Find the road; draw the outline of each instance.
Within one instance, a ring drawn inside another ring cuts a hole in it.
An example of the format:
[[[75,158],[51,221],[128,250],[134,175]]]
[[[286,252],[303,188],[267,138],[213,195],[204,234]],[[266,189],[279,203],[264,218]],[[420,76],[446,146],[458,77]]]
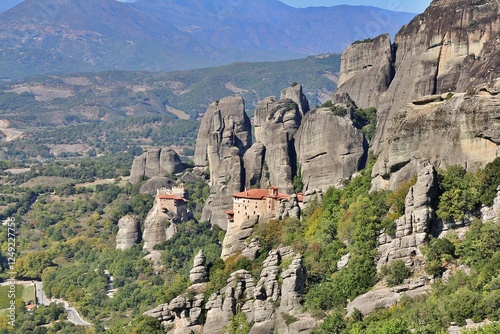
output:
[[[68,302],[60,299],[53,299],[55,298],[49,299],[43,290],[43,286],[42,282],[35,281],[35,295],[39,303],[46,306],[53,302],[63,305],[67,313],[69,321],[76,325],[91,327],[93,325],[87,322],[82,319],[77,311],[74,307],[69,306]]]
[[[0,132],[2,132],[4,133],[6,137],[5,141],[12,141],[20,137],[23,133],[19,131],[12,129],[9,128],[9,124],[8,121],[4,120],[0,120]]]

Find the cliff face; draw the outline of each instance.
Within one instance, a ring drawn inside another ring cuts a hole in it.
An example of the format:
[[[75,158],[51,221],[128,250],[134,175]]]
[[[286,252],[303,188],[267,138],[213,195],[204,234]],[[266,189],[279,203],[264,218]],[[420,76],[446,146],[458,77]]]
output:
[[[135,157],[132,166],[130,176],[130,181],[133,185],[143,176],[150,178],[157,176],[164,176],[167,174],[174,174],[184,172],[184,167],[177,153],[173,150],[169,148],[154,148],[137,157]]]
[[[210,172],[211,194],[207,201],[202,214],[202,221],[208,220],[224,229],[227,227],[227,221],[226,210],[232,209],[232,194],[240,191],[244,185],[244,170],[242,164],[242,157],[251,144],[251,128],[250,121],[245,112],[244,101],[241,97],[232,96],[224,98],[210,105],[202,121],[198,134],[195,155],[195,164],[200,167],[208,167]]]
[[[132,248],[136,244],[140,241],[140,222],[138,216],[123,216],[118,222],[119,230],[116,237],[116,249],[125,250]]]
[[[367,144],[361,131],[355,128],[348,117],[340,117],[327,108],[320,108],[312,111],[306,115],[297,134],[295,142],[298,163],[301,167],[304,190],[313,189],[327,190],[331,185],[340,186],[339,181],[344,178],[348,178],[364,166]]]
[[[414,19],[399,31],[392,46],[394,57],[388,57],[389,49],[386,42],[387,38],[382,36],[369,43],[356,44],[347,49],[342,57],[343,61],[339,92],[348,92],[357,104],[363,108],[366,103],[379,108],[377,132],[372,145],[375,152],[379,152],[382,148],[388,132],[386,128],[387,122],[396,114],[398,110],[409,102],[425,95],[440,94],[448,91],[465,92],[470,85],[484,83],[499,76],[500,61],[497,50],[500,27],[499,2],[494,0],[475,1],[461,0],[435,0],[425,12]],[[393,78],[384,94],[383,78]],[[377,99],[373,92],[378,90],[382,95]],[[387,63],[392,63],[395,75],[391,75],[391,67]],[[359,59],[355,57],[360,54]]]
[[[341,68],[338,87],[335,94],[348,93],[360,108],[376,107],[381,94],[387,91],[394,75],[394,56],[390,38],[388,34],[384,34],[374,39],[350,45],[344,52],[341,59]]]
[[[416,174],[423,165],[429,163],[435,166],[444,168],[449,165],[459,164],[469,169],[474,169],[477,163],[485,164],[492,161],[500,155],[500,78],[488,84],[481,85],[470,89],[466,94],[456,94],[446,102],[438,96],[438,102],[433,102],[437,97],[431,97],[428,102],[416,101],[401,108],[387,124],[386,129],[386,138],[372,173],[373,180],[372,185],[374,189],[386,188],[395,189],[400,182],[409,179]]]

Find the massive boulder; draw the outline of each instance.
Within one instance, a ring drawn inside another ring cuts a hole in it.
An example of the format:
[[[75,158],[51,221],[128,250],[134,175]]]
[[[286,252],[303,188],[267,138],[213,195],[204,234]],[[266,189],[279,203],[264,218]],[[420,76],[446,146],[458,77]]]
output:
[[[166,188],[171,189],[174,184],[174,182],[170,179],[166,177],[157,176],[153,176],[152,178],[144,182],[139,191],[142,194],[146,194],[155,195],[157,194],[157,190],[162,188]]]
[[[295,141],[297,156],[297,161],[301,168],[304,190],[313,189],[320,189],[325,190],[332,186],[339,186],[341,179],[350,177],[361,168],[363,168],[366,160],[367,144],[361,131],[355,128],[348,116],[342,117],[337,115],[328,108],[320,108],[311,111],[306,115],[296,136]]]
[[[265,155],[263,168],[266,174],[262,176],[270,185],[278,187],[281,191],[290,194],[294,192],[294,188],[292,184],[293,178],[297,171],[297,164],[293,138],[299,128],[303,117],[309,110],[307,100],[302,92],[301,86],[297,84],[282,91],[279,101],[274,97],[268,97],[261,101],[257,107],[254,120],[256,141],[263,144],[265,148]]]
[[[388,34],[384,34],[374,39],[358,42],[353,44],[344,51],[341,58],[341,65],[338,88],[334,94],[348,93],[360,108],[376,107],[381,94],[387,90],[393,78],[394,72],[394,49]]]
[[[174,222],[178,219],[170,212],[164,213],[161,207],[160,201],[157,195],[152,207],[146,217],[144,224],[145,228],[143,234],[144,245],[143,248],[149,251],[153,251],[155,245],[159,244],[164,241],[169,240],[176,233],[176,226]]]
[[[118,223],[119,230],[116,237],[116,249],[125,250],[132,248],[136,244],[140,241],[140,219],[136,216],[128,216],[128,215],[121,218]]]
[[[394,190],[402,181],[407,180],[416,175],[422,166],[429,163],[435,166],[443,168],[450,165],[461,165],[468,169],[473,169],[477,167],[478,163],[483,165],[492,161],[500,155],[500,79],[470,89],[464,94],[455,94],[451,99],[423,104],[419,102],[406,104],[386,125],[386,139],[372,173],[373,178],[372,189],[388,188]]]
[[[251,144],[251,123],[245,112],[244,100],[240,97],[232,96],[222,99],[210,105],[202,121],[198,134],[195,155],[195,164],[199,167],[208,167],[210,172],[210,179],[211,193],[205,204],[201,219],[205,221],[209,221],[214,225],[219,225],[222,229],[227,229],[227,218],[226,211],[232,208],[232,194],[241,191],[244,186],[244,170],[242,164],[242,157]]]
[[[134,158],[130,175],[130,182],[133,184],[140,180],[141,177],[145,176],[149,178],[156,176],[164,176],[168,174],[176,174],[184,171],[184,167],[177,153],[170,148],[153,148],[141,155]]]

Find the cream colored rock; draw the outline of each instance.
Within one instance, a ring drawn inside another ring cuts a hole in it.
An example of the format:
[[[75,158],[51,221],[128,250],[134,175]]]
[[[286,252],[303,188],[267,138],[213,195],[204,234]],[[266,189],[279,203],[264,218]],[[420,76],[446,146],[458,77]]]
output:
[[[305,191],[312,189],[321,189],[325,191],[331,186],[339,186],[342,178],[349,178],[360,169],[364,167],[367,151],[367,144],[361,131],[355,128],[349,118],[337,116],[327,108],[321,108],[310,111],[305,117],[295,138],[295,144],[297,155],[297,161],[303,173],[302,178]]]

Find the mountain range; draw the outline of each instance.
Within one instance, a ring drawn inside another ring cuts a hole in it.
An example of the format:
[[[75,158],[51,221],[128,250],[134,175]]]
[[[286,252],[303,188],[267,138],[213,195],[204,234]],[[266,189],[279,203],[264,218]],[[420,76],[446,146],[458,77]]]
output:
[[[393,12],[372,7],[348,6],[294,8],[275,0],[221,0],[208,2],[197,0],[141,0],[134,3],[124,3],[113,0],[54,0],[49,2],[40,0],[27,0],[0,14],[0,71],[3,79],[12,79],[53,72],[62,73],[116,69],[123,70],[147,70],[160,71],[181,70],[222,65],[238,61],[265,61],[297,58],[315,54],[340,52],[353,41],[366,39],[387,32],[393,35],[399,28],[414,17],[412,13]]]

